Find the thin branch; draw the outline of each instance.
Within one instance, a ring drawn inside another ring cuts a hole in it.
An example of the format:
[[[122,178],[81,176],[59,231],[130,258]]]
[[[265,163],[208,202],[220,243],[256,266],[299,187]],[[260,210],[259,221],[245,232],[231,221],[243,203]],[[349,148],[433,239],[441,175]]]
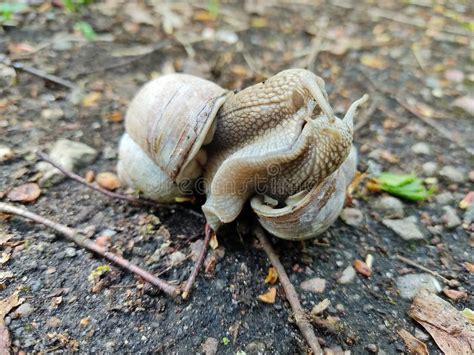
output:
[[[457,280],[450,280],[444,277],[437,272],[431,270],[426,267],[415,262],[398,254],[394,256],[394,258],[407,264],[414,267],[431,274],[432,275],[439,278],[443,281],[449,285],[454,285],[458,283]]]
[[[120,256],[108,251],[105,247],[100,246],[86,237],[75,229],[66,226],[43,217],[39,215],[6,203],[0,202],[0,212],[17,215],[31,220],[51,228],[64,235],[69,240],[84,248],[105,258],[125,269],[134,273],[172,297],[177,297],[180,293],[178,288],[153,275],[147,271],[137,266]]]
[[[175,204],[161,204],[154,201],[142,198],[137,198],[133,196],[116,193],[103,188],[97,185],[88,182],[80,176],[72,172],[66,170],[59,164],[53,160],[47,155],[43,152],[37,152],[38,157],[43,160],[47,162],[56,168],[62,173],[66,176],[79,183],[93,190],[101,193],[108,197],[115,199],[126,201],[130,203],[140,205],[153,207],[157,208],[178,209],[182,207]],[[204,217],[200,214],[190,209],[185,209],[188,213],[196,216],[202,219]]]
[[[205,235],[202,248],[199,254],[198,258],[190,275],[186,283],[182,293],[182,298],[187,299],[190,291],[201,268],[206,256],[211,236],[213,232],[210,226],[206,222],[205,229]]]
[[[255,226],[254,233],[257,238],[260,242],[262,246],[273,266],[277,270],[279,278],[294,314],[296,322],[303,336],[314,353],[315,354],[322,354],[322,351],[316,336],[310,323],[308,322],[306,314],[302,307],[295,289],[288,277],[283,266],[280,261],[278,256],[269,241],[264,232],[260,226]]]
[[[78,88],[78,86],[72,82],[68,80],[62,78],[55,75],[49,74],[39,69],[23,64],[24,63],[10,61],[9,59],[0,60],[1,63],[9,66],[18,70],[21,70],[30,74],[38,77],[73,90]]]

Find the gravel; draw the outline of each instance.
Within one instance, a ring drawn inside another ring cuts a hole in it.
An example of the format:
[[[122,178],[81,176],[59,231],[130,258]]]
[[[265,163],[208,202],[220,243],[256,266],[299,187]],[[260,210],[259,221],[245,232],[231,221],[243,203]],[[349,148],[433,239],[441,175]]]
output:
[[[404,240],[408,241],[413,240],[420,240],[425,239],[423,235],[415,222],[417,217],[412,216],[402,219],[398,220],[390,219],[385,219],[381,222],[392,230]]]
[[[405,299],[413,299],[417,293],[420,289],[425,288],[432,292],[437,293],[441,292],[442,287],[438,280],[431,275],[424,273],[419,274],[410,274],[401,276],[396,279],[396,285],[400,292],[400,296]]]

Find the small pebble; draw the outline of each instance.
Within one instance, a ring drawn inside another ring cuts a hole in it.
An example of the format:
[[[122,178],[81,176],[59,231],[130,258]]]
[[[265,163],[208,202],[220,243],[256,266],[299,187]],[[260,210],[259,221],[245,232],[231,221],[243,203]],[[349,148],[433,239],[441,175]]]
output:
[[[425,333],[421,330],[415,327],[414,336],[420,340],[425,342],[429,340],[430,339],[429,335]]]
[[[442,219],[447,228],[454,228],[460,225],[461,225],[462,221],[461,220],[457,214],[456,210],[453,207],[449,206],[444,206],[443,209],[445,212],[442,217]]]
[[[41,115],[41,117],[47,120],[56,121],[60,119],[64,116],[64,113],[62,109],[58,107],[54,108],[49,108],[42,110]]]
[[[300,286],[303,290],[316,293],[320,293],[324,292],[326,285],[326,280],[321,278],[315,278],[304,281],[300,285]]]
[[[435,175],[438,170],[438,164],[434,162],[427,162],[422,165],[423,174],[426,176],[431,176]]]
[[[72,247],[67,247],[64,252],[65,252],[65,256],[71,258],[75,257],[77,253],[76,249]]]
[[[170,262],[173,267],[178,265],[182,263],[186,258],[186,255],[180,251],[177,251],[169,255]]]
[[[474,182],[474,170],[473,170],[469,172],[468,177],[470,182]]]
[[[425,288],[434,293],[439,293],[443,289],[438,280],[431,275],[426,273],[422,273],[420,274],[409,274],[401,276],[396,279],[396,285],[400,292],[400,296],[405,299],[413,299],[417,293],[420,289]]]
[[[31,314],[34,310],[34,309],[30,303],[24,303],[17,308],[14,314],[17,317],[26,317]]]
[[[419,229],[416,223],[415,224],[416,218],[412,217],[408,217],[403,219],[396,220],[390,219],[385,219],[381,222],[392,230],[403,239],[408,241],[411,240],[421,240],[425,238]]]
[[[366,347],[367,350],[372,353],[378,353],[378,346],[375,344],[368,344]]]
[[[348,266],[342,273],[341,277],[337,280],[338,283],[343,284],[347,284],[353,281],[356,275],[356,271],[355,270],[352,266]]]
[[[455,183],[460,183],[464,182],[465,178],[465,177],[464,173],[460,170],[452,166],[448,166],[443,167],[439,172],[440,177],[441,176],[450,182]]]
[[[394,197],[390,196],[384,196],[375,202],[375,207],[383,213],[386,218],[403,218],[404,214],[404,206],[402,202],[398,199]]]
[[[13,158],[14,157],[14,153],[12,149],[8,147],[4,146],[0,146],[0,162],[4,162],[9,160]]]
[[[420,143],[417,143],[411,147],[412,152],[419,155],[427,155],[431,154],[431,150],[430,146],[426,143],[422,142],[418,142]]]
[[[357,226],[361,225],[364,220],[364,216],[361,210],[360,210],[356,208],[344,208],[342,211],[340,216],[343,221],[347,224],[351,226],[357,227]]]
[[[62,321],[58,318],[56,317],[50,317],[46,322],[46,326],[52,328],[56,328],[60,326],[61,322]]]
[[[456,83],[460,83],[464,81],[464,73],[461,71],[457,69],[450,69],[445,72],[445,78],[449,81]]]
[[[218,345],[218,340],[214,338],[210,337],[208,337],[202,345],[202,349],[205,355],[214,355],[217,353]]]
[[[442,205],[446,205],[450,203],[454,200],[454,197],[452,193],[448,191],[444,192],[443,192],[435,196],[435,199],[437,203]]]

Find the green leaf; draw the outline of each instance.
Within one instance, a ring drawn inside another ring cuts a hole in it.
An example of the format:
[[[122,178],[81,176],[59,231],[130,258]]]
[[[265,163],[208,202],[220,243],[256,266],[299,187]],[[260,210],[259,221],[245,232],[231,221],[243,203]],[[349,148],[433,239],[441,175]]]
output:
[[[227,337],[223,337],[222,339],[222,343],[226,346],[230,343],[230,341]]]
[[[384,172],[377,179],[380,184],[380,189],[391,194],[413,201],[422,201],[430,197],[435,190],[434,186],[427,190],[421,179],[417,178],[415,174],[405,175],[400,175]]]
[[[85,39],[91,41],[95,39],[97,35],[96,33],[90,24],[84,21],[80,21],[75,24],[74,28],[78,31],[83,35]]]

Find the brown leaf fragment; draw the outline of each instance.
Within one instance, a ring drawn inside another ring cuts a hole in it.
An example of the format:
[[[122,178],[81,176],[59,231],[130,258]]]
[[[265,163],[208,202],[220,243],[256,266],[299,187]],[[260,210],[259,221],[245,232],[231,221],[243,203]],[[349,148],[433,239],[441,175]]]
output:
[[[15,291],[12,295],[0,301],[0,354],[10,354],[11,341],[8,329],[4,322],[4,318],[11,310],[19,305],[23,302],[23,299],[19,299],[18,295],[20,291]]]
[[[354,269],[360,274],[366,277],[370,277],[372,273],[372,271],[367,265],[364,261],[360,260],[355,260],[353,264]]]
[[[468,262],[464,262],[463,264],[466,269],[467,270],[471,273],[474,273],[474,264]]]
[[[446,288],[443,289],[443,293],[449,298],[455,301],[460,299],[467,298],[468,296],[466,292],[460,291],[459,290],[451,289],[446,287]]]
[[[474,326],[467,321],[458,310],[439,297],[424,289],[417,293],[408,313],[411,317],[423,326],[433,338],[441,350],[447,355],[474,354]]]
[[[4,253],[1,253],[0,260],[0,265],[2,265],[9,261],[11,256],[11,254],[6,252],[2,252]]]
[[[265,303],[272,304],[275,302],[276,296],[276,289],[275,287],[271,287],[267,292],[263,294],[258,296],[258,299],[263,302]]]
[[[116,175],[110,172],[100,172],[96,177],[96,181],[101,187],[106,189],[112,191],[120,187],[121,185],[120,181]]]
[[[398,333],[404,342],[407,349],[410,354],[423,355],[429,355],[428,350],[426,344],[421,341],[414,336],[406,330],[402,328],[398,332]]]
[[[27,183],[22,185],[21,185],[14,188],[8,192],[7,196],[9,200],[17,202],[31,202],[37,199],[41,195],[41,190],[39,186],[35,183]]]
[[[268,271],[268,273],[265,279],[265,283],[274,284],[278,281],[278,274],[275,268],[274,267],[270,267]]]

